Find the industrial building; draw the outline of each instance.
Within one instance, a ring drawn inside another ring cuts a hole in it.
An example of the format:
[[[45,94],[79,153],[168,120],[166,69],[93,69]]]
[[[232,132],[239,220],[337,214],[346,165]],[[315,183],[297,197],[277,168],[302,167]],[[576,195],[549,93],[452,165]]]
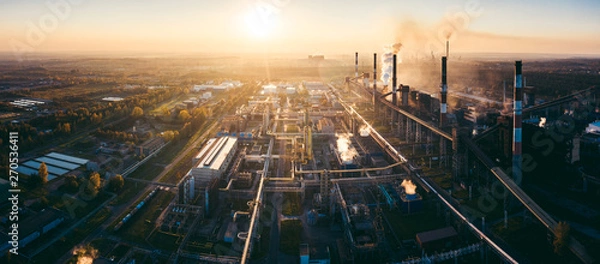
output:
[[[81,167],[87,167],[91,165],[90,160],[75,157],[54,152],[45,155],[22,163],[19,166],[16,170],[20,173],[26,175],[32,175],[37,174],[41,163],[45,163],[47,168],[48,174],[47,180],[50,181],[61,176],[78,169]]]
[[[18,226],[19,248],[25,247],[35,240],[49,232],[65,221],[65,215],[59,210],[52,208],[46,208],[35,214],[30,216],[19,222]],[[11,245],[5,242],[0,245],[0,256],[6,254]],[[0,232],[0,238],[4,241],[10,241],[8,232]]]
[[[155,152],[157,150],[161,148],[165,143],[162,137],[155,137],[147,140],[140,145],[135,147],[135,154],[139,156],[148,156]]]
[[[447,246],[458,241],[458,235],[456,231],[453,227],[449,226],[444,228],[433,230],[428,231],[416,234],[416,241],[420,247],[428,252],[432,252],[437,250],[441,250],[445,248],[452,246]]]
[[[208,141],[193,159],[192,164],[194,164],[190,172],[197,180],[204,178],[208,179],[219,178],[227,168],[234,157],[237,150],[237,145],[238,139],[235,137],[221,137],[219,138],[213,138]]]

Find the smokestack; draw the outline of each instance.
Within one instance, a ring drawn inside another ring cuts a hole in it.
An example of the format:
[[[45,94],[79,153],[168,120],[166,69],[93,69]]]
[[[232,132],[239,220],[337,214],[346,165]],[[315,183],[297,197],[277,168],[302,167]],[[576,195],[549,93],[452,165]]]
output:
[[[397,55],[395,54],[393,54],[393,62],[392,89],[392,102],[394,106],[397,106]]]
[[[442,66],[441,87],[440,116],[439,125],[440,127],[444,127],[446,123],[447,107],[447,57],[443,56],[445,57],[442,57]]]
[[[373,104],[375,108],[376,100],[377,82],[377,53],[374,53],[373,55],[374,60],[373,69]]]
[[[521,158],[522,152],[522,102],[523,94],[522,65],[522,61],[516,61],[515,64],[514,96],[513,115],[513,144],[512,149],[513,153],[512,162],[513,167],[512,171],[514,179],[517,179],[517,183],[520,183],[521,175],[522,162]]]
[[[410,89],[411,88],[407,85],[399,85],[401,86],[402,104],[403,106],[408,107],[408,101]]]
[[[446,44],[446,58],[448,58],[449,54],[449,42],[447,39]]]
[[[358,52],[355,52],[355,77],[358,77]]]

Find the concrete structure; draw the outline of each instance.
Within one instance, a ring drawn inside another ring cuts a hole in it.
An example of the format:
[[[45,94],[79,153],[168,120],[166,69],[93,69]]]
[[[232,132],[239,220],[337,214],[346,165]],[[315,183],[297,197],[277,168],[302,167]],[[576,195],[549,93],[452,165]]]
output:
[[[75,157],[54,152],[52,152],[44,156],[36,158],[32,160],[27,161],[20,164],[16,171],[22,174],[29,175],[37,174],[41,163],[45,163],[47,168],[48,174],[48,182],[56,178],[66,174],[83,166],[87,167],[90,163],[89,160]]]
[[[23,99],[19,99],[12,102],[10,102],[10,104],[16,107],[23,108],[27,108],[27,109],[31,108],[35,108],[39,105],[43,105],[47,103],[46,102],[41,100],[37,100],[31,99],[21,98]]]
[[[33,241],[52,230],[64,221],[65,217],[61,211],[53,208],[46,208],[34,215],[19,222],[19,248],[23,248]],[[0,245],[0,256],[6,254],[11,245],[5,242]],[[0,237],[8,237],[8,234],[0,234]],[[2,241],[9,241],[8,239]]]
[[[442,57],[442,70],[441,89],[440,93],[441,97],[440,114],[439,126],[443,128],[446,124],[447,112],[447,59],[446,57]]]
[[[322,118],[324,119],[320,119],[317,124],[317,129],[318,129],[320,133],[334,133],[335,131],[335,126],[331,119],[327,118]]]
[[[309,244],[304,243],[300,245],[299,251],[300,253],[300,264],[327,264],[331,263],[331,258],[330,251],[328,246],[319,247],[315,246],[309,246]]]
[[[522,61],[516,61],[515,64],[514,98],[513,113],[513,131],[512,162],[512,177],[519,183],[521,182],[521,178],[522,174],[521,170],[522,166],[522,105],[523,92],[522,71]]]
[[[356,52],[355,55],[355,77],[358,78],[358,52]]]
[[[396,106],[397,106],[397,55],[395,54],[393,54],[393,58],[392,63],[393,63],[392,82],[392,104]],[[394,122],[394,120],[391,121]]]
[[[455,229],[452,226],[443,228],[424,232],[416,234],[416,240],[420,247],[428,251],[433,251],[441,249],[445,247],[447,243],[450,243],[458,239],[458,235]]]
[[[373,68],[373,90],[372,99],[373,107],[376,114],[377,112],[377,105],[376,107],[377,100],[376,95],[377,97],[377,53],[374,53],[373,59],[374,57]]]
[[[219,85],[209,84],[195,85],[192,87],[192,91],[194,92],[207,91],[226,91],[230,89],[238,87],[234,83],[228,82],[223,82],[223,83]]]
[[[104,101],[111,102],[118,102],[124,100],[122,97],[105,97],[101,99]]]
[[[276,94],[277,92],[277,86],[272,84],[262,85],[263,93],[264,94]]]
[[[155,137],[145,141],[145,142],[135,148],[135,154],[139,156],[144,155],[144,156],[148,156],[161,147],[165,144],[163,138],[159,137]]]
[[[193,159],[194,166],[191,170],[191,174],[198,179],[198,178],[211,179],[220,177],[227,168],[232,160],[237,149],[237,138],[233,137],[223,137],[219,138],[214,138],[210,139]]]

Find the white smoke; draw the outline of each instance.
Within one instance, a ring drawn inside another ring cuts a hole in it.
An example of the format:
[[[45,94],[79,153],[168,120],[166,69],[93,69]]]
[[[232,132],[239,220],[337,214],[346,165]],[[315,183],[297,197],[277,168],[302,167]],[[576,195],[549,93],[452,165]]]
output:
[[[404,187],[406,195],[412,195],[416,194],[416,190],[417,186],[413,184],[411,180],[406,180],[406,179],[402,181],[401,186]]]
[[[77,256],[77,264],[92,264],[94,261],[98,256],[98,250],[88,245],[89,246],[76,247],[73,251],[73,255]]]
[[[362,125],[359,129],[359,133],[361,137],[368,137],[370,134],[370,128],[365,125]]]
[[[400,43],[394,43],[396,44],[388,45],[384,46],[384,51],[381,61],[382,59],[381,75],[380,79],[386,86],[389,85],[389,81],[392,76],[393,66],[393,55],[398,53],[403,45]],[[397,57],[397,63],[402,60],[400,60],[399,61]]]
[[[337,138],[337,149],[341,160],[345,163],[351,163],[353,160],[358,154],[356,150],[351,146],[351,142],[348,134],[336,134]]]
[[[538,125],[539,127],[544,128],[546,123],[546,118],[544,117],[540,117],[540,121]]]

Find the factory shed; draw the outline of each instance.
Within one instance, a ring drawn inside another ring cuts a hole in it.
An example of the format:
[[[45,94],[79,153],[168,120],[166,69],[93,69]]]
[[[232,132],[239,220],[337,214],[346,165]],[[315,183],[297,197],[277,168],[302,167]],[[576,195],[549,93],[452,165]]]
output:
[[[448,243],[452,243],[458,238],[458,234],[454,228],[450,226],[450,227],[441,228],[416,234],[416,238],[417,242],[421,248],[428,250],[434,250],[443,249]]]

